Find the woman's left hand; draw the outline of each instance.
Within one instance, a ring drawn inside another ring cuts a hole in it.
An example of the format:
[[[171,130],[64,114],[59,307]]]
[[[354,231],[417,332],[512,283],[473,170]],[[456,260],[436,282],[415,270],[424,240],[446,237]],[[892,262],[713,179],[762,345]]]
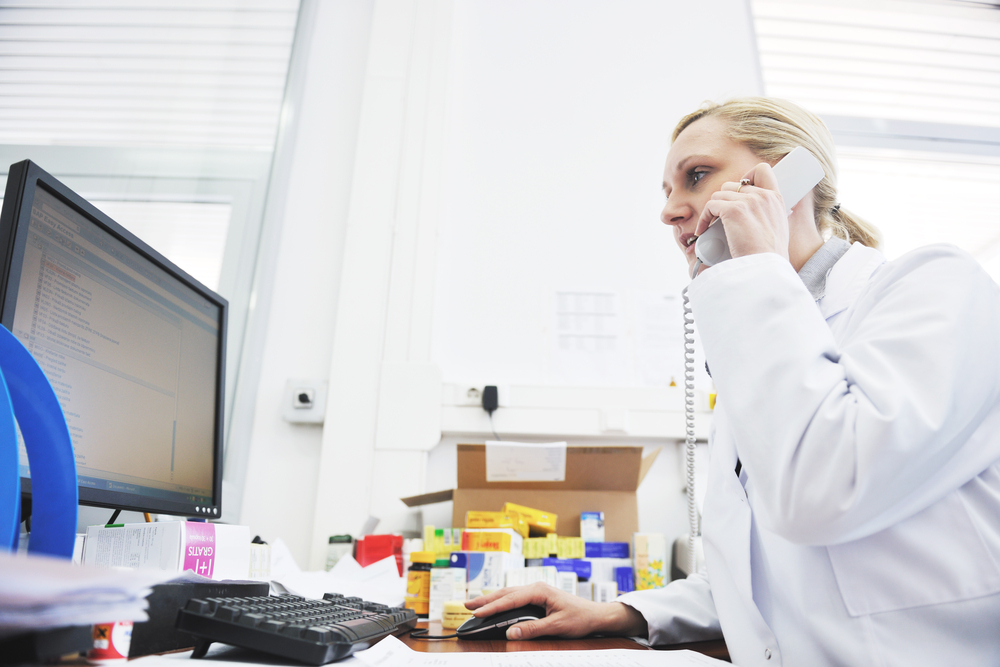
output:
[[[732,257],[771,252],[788,259],[789,235],[789,225],[785,205],[782,200],[772,168],[766,163],[760,163],[743,177],[749,184],[744,185],[734,182],[724,182],[721,191],[714,192],[703,210],[695,230],[696,235],[702,235],[717,217],[724,226]]]

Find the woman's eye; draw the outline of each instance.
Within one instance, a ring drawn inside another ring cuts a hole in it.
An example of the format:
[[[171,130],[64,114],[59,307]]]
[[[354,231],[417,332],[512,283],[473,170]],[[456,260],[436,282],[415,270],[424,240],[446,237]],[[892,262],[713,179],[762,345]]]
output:
[[[702,178],[708,174],[708,172],[703,170],[698,170],[696,169],[689,172],[689,181],[692,186],[697,185]]]

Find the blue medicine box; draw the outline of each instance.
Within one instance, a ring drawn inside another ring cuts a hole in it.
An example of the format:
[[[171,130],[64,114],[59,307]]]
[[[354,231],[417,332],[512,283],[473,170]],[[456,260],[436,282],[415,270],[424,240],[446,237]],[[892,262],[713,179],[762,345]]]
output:
[[[542,560],[542,566],[552,566],[556,567],[557,571],[568,572],[573,572],[577,574],[578,579],[588,579],[591,577],[592,569],[590,562],[579,559],[570,559],[546,558]]]
[[[585,557],[590,558],[630,558],[629,550],[631,546],[626,542],[587,542],[585,545]]]
[[[623,566],[615,569],[616,580],[619,594],[630,592],[634,591],[634,577],[632,567]]]

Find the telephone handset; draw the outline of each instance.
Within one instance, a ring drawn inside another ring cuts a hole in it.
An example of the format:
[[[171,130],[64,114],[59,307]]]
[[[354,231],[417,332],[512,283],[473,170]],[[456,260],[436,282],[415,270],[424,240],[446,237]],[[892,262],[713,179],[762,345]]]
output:
[[[700,523],[694,494],[695,472],[695,453],[696,443],[694,417],[695,394],[694,373],[694,320],[686,288],[682,291],[684,327],[684,358],[686,491],[689,531],[687,536],[678,540],[674,550],[676,568],[687,575],[697,571],[700,551],[697,544]],[[789,153],[773,167],[779,191],[787,208],[786,214],[790,215],[793,206],[821,181],[825,174],[821,164],[808,150],[799,145]],[[691,276],[693,280],[702,265],[711,266],[732,258],[723,226],[717,218],[695,242],[696,261]],[[682,565],[677,557],[686,541],[687,562]]]
[[[792,206],[801,200],[825,176],[821,163],[807,150],[799,145],[772,167],[780,193],[787,207],[786,214],[790,215]],[[692,273],[693,279],[701,265],[712,266],[732,258],[723,226],[717,218],[702,235],[698,237],[695,243],[695,254],[699,262]]]

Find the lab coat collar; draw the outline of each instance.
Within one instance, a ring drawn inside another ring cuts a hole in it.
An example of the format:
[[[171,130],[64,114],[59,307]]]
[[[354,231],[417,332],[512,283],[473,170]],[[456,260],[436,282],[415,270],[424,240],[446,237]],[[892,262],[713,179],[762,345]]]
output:
[[[818,303],[823,317],[827,320],[848,308],[857,299],[859,294],[866,286],[870,277],[887,259],[877,250],[855,242],[847,252],[834,265],[827,276],[825,295]]]
[[[800,277],[815,301],[820,301],[825,295],[827,277],[832,268],[852,246],[845,240],[834,236],[829,239],[809,258],[798,272]]]

